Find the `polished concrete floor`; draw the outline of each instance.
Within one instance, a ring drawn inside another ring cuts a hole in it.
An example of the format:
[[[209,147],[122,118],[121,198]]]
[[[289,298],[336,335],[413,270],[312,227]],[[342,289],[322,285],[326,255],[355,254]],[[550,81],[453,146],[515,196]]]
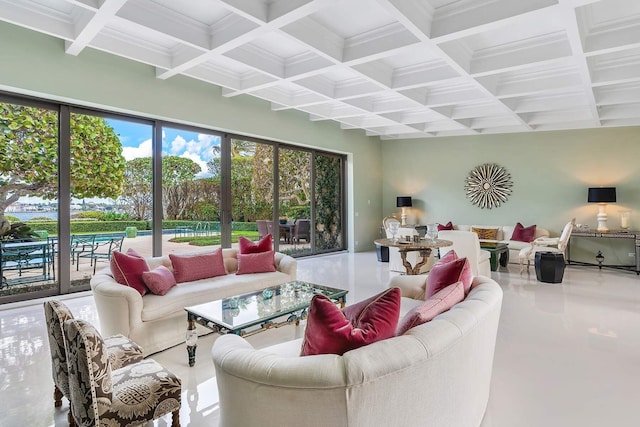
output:
[[[640,426],[640,413],[637,408],[640,402],[640,278],[631,272],[574,266],[567,267],[562,285],[536,282],[535,273],[520,275],[516,265],[492,274],[505,291],[496,349],[490,399],[482,427],[565,427]],[[41,301],[0,306],[0,426],[66,426],[67,403],[60,409],[53,408],[50,359]],[[218,426],[219,410],[215,374],[209,351],[217,335],[211,334],[199,340],[196,367],[188,368],[186,349],[181,345],[151,356],[182,378],[183,396],[181,420],[183,426]],[[376,262],[375,253],[342,254],[299,260],[298,279],[349,289],[349,301],[354,302],[385,289],[389,279],[388,264]],[[256,348],[295,338],[302,331],[292,326],[260,333],[248,339]],[[64,300],[77,317],[98,323],[97,315],[91,295],[85,294]],[[170,426],[170,417],[166,417],[153,425]],[[464,402],[460,402],[460,410],[464,410]]]

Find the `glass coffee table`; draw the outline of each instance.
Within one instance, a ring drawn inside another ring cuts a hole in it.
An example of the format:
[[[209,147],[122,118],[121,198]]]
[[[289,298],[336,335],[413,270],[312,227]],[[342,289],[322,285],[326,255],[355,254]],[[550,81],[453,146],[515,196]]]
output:
[[[185,308],[188,316],[188,326],[186,336],[186,341],[189,358],[189,366],[194,366],[197,342],[196,323],[200,324],[218,333],[223,334],[231,333],[246,337],[265,330],[291,324],[299,325],[300,320],[305,319],[312,297],[318,293],[326,296],[344,308],[348,291],[310,283],[302,281],[293,281],[287,283],[252,292],[229,297]]]

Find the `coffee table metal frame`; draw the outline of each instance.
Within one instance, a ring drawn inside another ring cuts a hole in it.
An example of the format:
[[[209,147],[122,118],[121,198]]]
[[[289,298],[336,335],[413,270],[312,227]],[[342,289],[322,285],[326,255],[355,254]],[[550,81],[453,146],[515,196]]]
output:
[[[299,325],[300,320],[306,319],[308,310],[312,297],[317,294],[323,294],[344,308],[348,291],[310,283],[302,281],[293,281],[259,290],[216,300],[210,302],[184,308],[187,313],[187,327],[186,338],[189,361],[189,366],[195,366],[195,355],[197,344],[196,324],[202,325],[217,333],[224,334],[230,333],[245,337],[270,329],[292,324]],[[220,317],[234,318],[239,315],[244,306],[257,305],[264,302],[275,305],[276,309],[270,313],[267,309],[265,314],[256,313],[255,317],[234,325]],[[214,314],[215,309],[221,315]]]

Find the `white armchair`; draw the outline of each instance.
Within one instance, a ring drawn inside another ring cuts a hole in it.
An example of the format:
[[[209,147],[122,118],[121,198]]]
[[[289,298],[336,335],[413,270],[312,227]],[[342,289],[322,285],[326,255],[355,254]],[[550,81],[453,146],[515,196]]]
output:
[[[566,259],[566,250],[576,219],[574,218],[564,226],[564,227],[560,237],[551,238],[549,237],[541,237],[536,239],[531,242],[531,246],[521,249],[519,254],[520,272],[521,274],[525,269],[525,262],[527,271],[528,273],[531,261],[535,260],[535,256],[536,252],[548,252],[561,253]]]
[[[441,258],[451,250],[455,250],[459,257],[465,257],[469,260],[472,270],[473,276],[482,276],[491,277],[490,260],[490,253],[480,248],[479,238],[475,232],[454,230],[443,230],[438,233],[438,239],[448,240],[453,242],[453,246],[444,247],[439,249]]]
[[[389,267],[390,271],[406,273],[406,269],[402,261],[399,249],[395,247],[389,247]],[[412,239],[414,235],[419,235],[418,231],[413,228],[399,227],[395,238],[403,239],[407,236],[411,236]],[[392,222],[401,223],[394,217],[386,217],[383,221],[386,237],[390,239],[393,238],[393,234],[390,230]],[[421,267],[419,273],[422,274],[429,272],[435,262],[435,250],[433,250],[428,259],[426,264]],[[407,252],[406,260],[414,267],[421,259],[421,257],[418,252]]]

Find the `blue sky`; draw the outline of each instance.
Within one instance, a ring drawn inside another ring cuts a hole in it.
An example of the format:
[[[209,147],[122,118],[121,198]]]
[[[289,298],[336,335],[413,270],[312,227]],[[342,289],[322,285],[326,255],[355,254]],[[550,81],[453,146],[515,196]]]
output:
[[[212,146],[220,146],[220,138],[214,135],[181,130],[164,127],[163,132],[163,144],[162,149],[163,155],[173,155],[188,158],[199,164],[201,168],[201,172],[198,177],[208,176],[206,164],[213,156]],[[118,135],[123,147],[123,155],[127,161],[139,157],[152,157],[152,127],[148,125],[112,119],[106,120],[112,126]]]
[[[206,163],[213,157],[212,147],[220,144],[220,138],[214,135],[180,130],[173,128],[163,128],[163,145],[162,149],[163,155],[174,155],[191,159],[200,166],[201,172],[196,176],[201,177],[211,176],[207,171]],[[135,158],[152,156],[152,129],[151,125],[112,119],[105,120],[113,127],[121,142],[123,149],[122,153],[127,161]],[[19,202],[28,203],[48,203],[39,197],[30,197],[21,197]],[[86,198],[87,201],[103,202],[105,199],[93,198]],[[78,204],[79,200],[74,198],[73,202]]]

